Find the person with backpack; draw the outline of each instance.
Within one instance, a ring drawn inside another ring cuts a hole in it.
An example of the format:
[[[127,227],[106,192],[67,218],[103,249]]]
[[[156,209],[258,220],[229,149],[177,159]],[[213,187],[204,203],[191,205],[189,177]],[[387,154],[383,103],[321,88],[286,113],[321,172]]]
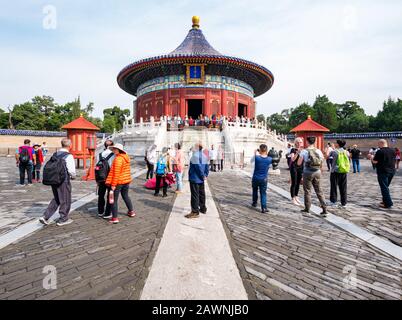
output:
[[[36,163],[33,168],[33,182],[41,183],[40,177],[40,173],[42,165],[44,161],[44,158],[42,150],[40,147],[42,147],[38,144],[34,144],[33,148],[34,148]]]
[[[71,195],[72,193],[71,180],[76,177],[76,171],[74,157],[69,151],[71,148],[72,143],[70,139],[63,138],[61,142],[61,149],[55,153],[53,155],[46,164],[43,171],[43,184],[51,186],[54,198],[53,198],[45,212],[44,216],[39,220],[42,224],[47,225],[50,223],[50,219],[59,208],[60,217],[57,221],[57,226],[62,226],[67,225],[73,222],[73,220],[69,218],[69,214],[71,206]]]
[[[191,219],[199,218],[199,213],[206,214],[207,210],[206,204],[205,185],[205,181],[209,174],[209,160],[203,151],[203,147],[201,143],[197,143],[194,147],[192,156],[190,160],[189,171],[189,177],[191,196],[191,212],[184,218]]]
[[[128,210],[127,215],[130,218],[134,218],[136,215],[131,200],[129,196],[129,186],[132,180],[131,174],[130,159],[124,148],[122,144],[117,143],[109,147],[115,155],[115,158],[109,172],[108,176],[106,180],[105,185],[110,188],[109,201],[111,205],[112,215],[111,219],[109,221],[110,223],[115,224],[119,223],[118,214],[118,201],[120,192]],[[106,215],[102,218],[108,219],[111,217]]]
[[[326,218],[327,212],[327,208],[324,196],[321,187],[320,178],[321,180],[321,171],[322,165],[324,161],[324,156],[322,152],[315,147],[316,137],[307,137],[307,148],[303,150],[300,154],[299,160],[297,161],[297,165],[300,166],[304,164],[303,175],[304,203],[305,207],[302,212],[307,214],[310,213],[311,205],[311,188],[313,187],[321,205],[322,209],[321,216]]]
[[[348,151],[344,148],[347,143],[343,140],[337,140],[335,146],[335,150],[331,154],[332,158],[333,158],[331,166],[330,183],[330,206],[337,206],[337,189],[339,188],[340,195],[341,201],[341,208],[345,209],[347,204],[347,176],[350,170],[350,160],[349,162],[350,155]]]
[[[163,197],[167,197],[167,193],[168,185],[166,178],[166,176],[170,171],[171,173],[168,151],[169,151],[167,147],[162,148],[162,153],[159,157],[156,166],[155,170],[156,178],[156,184],[154,196],[159,196],[161,181],[163,185]]]
[[[252,206],[256,208],[258,200],[258,192],[259,190],[261,201],[261,211],[264,215],[270,211],[267,208],[267,196],[268,178],[268,174],[269,168],[273,162],[273,158],[268,155],[268,149],[267,145],[263,144],[255,152],[255,156],[251,159],[251,163],[254,163],[255,165],[254,171],[252,179]]]
[[[25,185],[25,171],[27,174],[28,186],[32,186],[33,173],[33,169],[36,164],[36,158],[34,148],[30,146],[31,142],[29,139],[26,139],[23,146],[17,148],[15,157],[16,159],[16,164],[19,169],[20,177],[20,185],[23,186]]]
[[[109,174],[112,165],[115,158],[115,155],[110,148],[114,144],[112,140],[106,140],[104,144],[104,150],[99,154],[97,159],[97,163],[95,167],[95,177],[98,187],[98,217],[108,218],[108,219],[112,217],[111,212],[111,205],[108,200],[111,188],[106,185],[106,180]],[[105,199],[105,194],[106,196],[106,202]]]
[[[393,203],[389,188],[392,181],[394,177],[396,172],[395,165],[395,149],[389,148],[386,140],[380,139],[378,142],[378,146],[379,148],[375,154],[370,156],[369,158],[376,167],[377,171],[377,177],[378,181],[381,191],[382,197],[382,201],[380,204],[380,208],[386,209],[390,209],[393,207]]]

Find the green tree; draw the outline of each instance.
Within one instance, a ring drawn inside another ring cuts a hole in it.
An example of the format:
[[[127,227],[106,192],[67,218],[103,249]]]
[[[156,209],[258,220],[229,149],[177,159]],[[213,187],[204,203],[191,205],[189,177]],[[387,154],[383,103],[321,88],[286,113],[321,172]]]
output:
[[[104,116],[104,120],[103,131],[105,132],[113,132],[113,129],[110,131],[112,125],[114,125],[114,128],[118,131],[120,131],[123,127],[123,123],[124,125],[125,118],[130,116],[130,110],[128,109],[124,109],[124,110],[117,106],[112,107],[114,108],[108,108],[103,111]],[[113,117],[114,121],[108,119]],[[106,127],[105,124],[105,120],[106,122]]]
[[[371,123],[377,131],[402,131],[402,100],[400,99],[395,100],[390,97],[387,101],[384,102],[382,110],[378,112],[376,119]]]
[[[42,130],[45,128],[46,116],[40,112],[39,108],[30,102],[26,102],[26,103],[15,105],[12,112],[12,122],[14,127],[18,130]]]
[[[289,124],[291,128],[291,129],[295,127],[306,120],[307,120],[308,116],[312,116],[313,120],[316,116],[316,115],[315,111],[312,106],[311,106],[307,103],[303,103],[294,109],[291,109],[291,112],[289,118]]]
[[[54,98],[53,98],[49,96],[37,96],[32,99],[32,105],[36,108],[43,114],[47,117],[49,117],[51,113],[55,110],[56,106],[56,103],[54,102]]]
[[[283,114],[275,113],[268,117],[267,118],[267,124],[270,129],[275,130],[279,133],[288,133],[290,129],[289,127],[288,120]]]
[[[7,113],[0,107],[0,129],[7,129],[9,126],[9,114]]]
[[[259,116],[258,114],[256,118],[257,120],[257,121],[261,122],[265,122],[266,120],[265,115],[261,114],[259,114]]]
[[[326,95],[318,96],[313,104],[313,108],[315,112],[314,120],[330,129],[332,131],[336,132],[338,125],[337,110],[336,105],[331,102]]]
[[[116,118],[112,116],[108,115],[107,114],[104,118],[102,126],[102,131],[106,133],[113,133],[114,130],[117,126]]]

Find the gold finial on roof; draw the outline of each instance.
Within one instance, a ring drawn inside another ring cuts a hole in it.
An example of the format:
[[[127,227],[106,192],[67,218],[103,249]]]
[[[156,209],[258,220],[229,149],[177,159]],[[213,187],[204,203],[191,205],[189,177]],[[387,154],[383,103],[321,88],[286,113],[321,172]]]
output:
[[[308,120],[311,120],[312,119],[311,115],[308,115]]]
[[[80,117],[82,118],[83,117],[83,113],[80,113]]]
[[[195,29],[199,29],[200,25],[200,17],[198,16],[193,16],[192,19],[192,23],[193,23],[192,27]]]

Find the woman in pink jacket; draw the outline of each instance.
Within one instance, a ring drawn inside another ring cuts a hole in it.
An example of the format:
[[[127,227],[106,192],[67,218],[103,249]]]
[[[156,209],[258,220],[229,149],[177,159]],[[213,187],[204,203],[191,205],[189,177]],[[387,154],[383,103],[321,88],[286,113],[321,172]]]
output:
[[[176,179],[177,187],[176,193],[182,193],[183,183],[183,174],[185,163],[183,151],[181,149],[181,145],[178,143],[175,144],[176,154],[174,158],[174,170],[176,175]]]

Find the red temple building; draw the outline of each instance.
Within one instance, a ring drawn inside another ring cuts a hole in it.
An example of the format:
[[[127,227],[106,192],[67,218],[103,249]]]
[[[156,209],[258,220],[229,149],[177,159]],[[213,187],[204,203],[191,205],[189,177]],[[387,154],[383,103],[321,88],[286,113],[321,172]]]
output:
[[[145,121],[149,120],[152,115],[157,120],[164,116],[176,116],[197,118],[201,115],[214,116],[225,116],[254,118],[256,103],[254,99],[268,91],[272,87],[274,80],[273,74],[263,66],[243,59],[223,55],[212,47],[207,41],[199,27],[199,17],[193,17],[193,25],[187,36],[179,47],[169,54],[150,58],[134,62],[123,69],[119,74],[117,80],[120,87],[125,91],[138,98],[134,103],[134,121],[139,122],[141,117]]]
[[[321,150],[324,151],[324,133],[331,131],[327,128],[318,123],[313,120],[312,120],[311,116],[308,116],[308,119],[293,129],[292,128],[291,132],[296,134],[296,137],[301,137],[305,142],[307,137],[312,137],[312,136],[316,137],[316,147]]]

